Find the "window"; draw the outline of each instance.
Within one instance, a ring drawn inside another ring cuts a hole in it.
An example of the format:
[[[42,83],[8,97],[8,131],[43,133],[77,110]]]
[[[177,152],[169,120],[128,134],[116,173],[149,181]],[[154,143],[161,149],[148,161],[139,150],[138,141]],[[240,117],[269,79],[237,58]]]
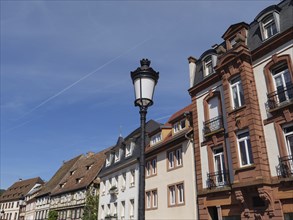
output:
[[[130,187],[133,187],[135,184],[135,170],[131,170],[130,173]]]
[[[238,144],[240,160],[240,164],[241,166],[245,166],[253,164],[253,158],[251,145],[250,140],[249,132],[247,131],[248,132],[238,133],[237,137],[238,139]]]
[[[157,159],[155,158],[153,158],[149,160],[146,163],[146,175],[147,177],[155,175],[157,171]]]
[[[232,105],[235,110],[236,109],[244,105],[244,95],[241,81],[240,76],[231,80],[231,84],[232,100],[233,98]]]
[[[268,39],[273,36],[279,32],[280,32],[280,25],[279,12],[275,10],[268,13],[262,15],[258,18],[257,19],[259,23],[262,37],[263,41],[264,40]]]
[[[205,77],[212,74],[213,72],[213,68],[211,56],[207,58],[204,60],[204,77]]]
[[[106,161],[106,167],[110,166],[113,158],[113,155],[111,153],[107,156]]]
[[[121,211],[120,212],[121,220],[125,219],[125,201],[121,201]]]
[[[292,81],[287,65],[282,65],[272,70],[272,74],[274,81],[275,90],[277,101],[278,103],[282,103],[293,99],[293,86]]]
[[[168,206],[173,206],[184,205],[185,201],[184,190],[184,184],[182,183],[178,183],[173,185],[168,186],[169,195],[168,202]]]
[[[153,145],[161,141],[162,139],[161,132],[157,134],[155,134],[155,135],[151,137],[151,145]]]
[[[150,190],[146,192],[146,197],[145,195],[146,201],[146,209],[153,209],[157,208],[157,204],[158,200],[157,202],[158,197],[157,193],[157,189],[152,189],[154,190]]]
[[[175,205],[176,203],[176,199],[175,186],[169,186],[169,205]]]
[[[130,199],[130,219],[134,219],[134,199]]]
[[[135,143],[133,142],[130,143],[126,145],[125,153],[125,157],[128,157],[132,155],[132,153]]]
[[[117,216],[117,202],[115,202],[113,208],[113,212],[112,212],[114,216]]]
[[[182,147],[178,148],[177,148],[173,150],[167,152],[168,160],[168,169],[172,169],[180,167],[183,165],[182,154]]]
[[[290,156],[288,155],[293,155],[293,124],[288,125],[283,127],[284,135],[286,146],[287,155]],[[293,163],[292,166],[293,168]]]
[[[106,184],[104,180],[101,185],[102,191],[102,195],[104,195],[106,190]]]
[[[122,178],[121,185],[121,190],[124,191],[126,186],[126,173],[123,173],[121,177]]]
[[[264,39],[267,39],[274,35],[278,32],[277,29],[277,27],[273,14],[271,14],[267,16],[262,20],[263,32]]]
[[[184,118],[183,120],[182,120],[178,122],[173,125],[173,129],[174,133],[176,133],[182,130],[186,127],[186,122]]]
[[[115,163],[119,161],[120,161],[120,149],[117,149],[115,152]]]
[[[101,205],[101,219],[104,219],[105,215],[104,205]]]

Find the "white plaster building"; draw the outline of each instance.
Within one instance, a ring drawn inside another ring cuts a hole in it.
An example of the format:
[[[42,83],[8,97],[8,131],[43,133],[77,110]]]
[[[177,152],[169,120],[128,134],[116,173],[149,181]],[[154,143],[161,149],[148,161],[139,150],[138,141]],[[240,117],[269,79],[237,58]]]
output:
[[[116,144],[107,154],[105,165],[99,175],[101,181],[100,186],[99,213],[98,220],[113,219],[138,219],[138,205],[139,167],[138,160],[139,152],[140,128],[138,128],[124,139],[120,136]],[[146,132],[149,132],[159,127],[159,124],[152,120],[146,123]]]

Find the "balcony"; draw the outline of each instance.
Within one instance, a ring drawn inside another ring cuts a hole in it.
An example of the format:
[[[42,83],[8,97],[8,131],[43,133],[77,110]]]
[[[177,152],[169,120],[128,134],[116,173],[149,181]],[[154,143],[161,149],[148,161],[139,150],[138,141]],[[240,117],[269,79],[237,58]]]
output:
[[[293,84],[289,84],[291,85],[287,85],[287,87],[279,89],[278,90],[268,94],[267,96],[268,100],[266,104],[266,108],[268,112],[269,112],[273,111],[282,107],[293,103]]]
[[[218,132],[224,130],[223,122],[223,118],[222,116],[219,116],[215,117],[211,119],[204,122],[204,130],[203,128],[204,136],[206,137],[210,135]]]
[[[279,157],[279,164],[276,168],[277,170],[277,174],[279,178],[286,178],[293,177],[293,157],[292,155],[288,155],[290,156]]]
[[[207,185],[209,189],[215,188],[218,187],[228,186],[230,185],[229,176],[229,171],[227,170],[223,170],[219,171],[210,173],[207,174]]]

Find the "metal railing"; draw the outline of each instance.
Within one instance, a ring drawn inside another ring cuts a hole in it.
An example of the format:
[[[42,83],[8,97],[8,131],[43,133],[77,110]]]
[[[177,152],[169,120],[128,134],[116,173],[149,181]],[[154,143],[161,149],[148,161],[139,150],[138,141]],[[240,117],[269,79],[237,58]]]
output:
[[[227,170],[223,170],[219,171],[210,173],[207,173],[207,185],[209,189],[217,187],[226,186],[230,185],[229,175],[229,171]]]
[[[223,128],[224,128],[223,125],[223,118],[222,116],[218,116],[216,117],[215,117],[211,119],[204,122],[204,135],[208,135],[209,134],[217,131]]]
[[[268,111],[281,107],[283,105],[293,102],[293,84],[288,85],[282,89],[278,89],[278,90],[268,94],[267,95],[268,100],[266,104],[266,107]]]
[[[277,170],[277,174],[279,178],[284,178],[293,177],[293,156],[291,155],[287,155],[289,156],[279,157],[279,164],[276,168]]]

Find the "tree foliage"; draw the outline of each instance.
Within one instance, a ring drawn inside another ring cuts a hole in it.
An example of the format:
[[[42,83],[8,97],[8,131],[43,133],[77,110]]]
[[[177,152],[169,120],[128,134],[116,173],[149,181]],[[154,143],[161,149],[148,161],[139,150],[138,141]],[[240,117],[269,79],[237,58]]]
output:
[[[48,220],[57,220],[58,218],[58,212],[54,210],[50,210],[48,214]]]
[[[99,200],[99,196],[97,195],[93,195],[89,193],[87,195],[86,202],[84,210],[84,214],[82,218],[82,220],[97,220],[98,216]]]

